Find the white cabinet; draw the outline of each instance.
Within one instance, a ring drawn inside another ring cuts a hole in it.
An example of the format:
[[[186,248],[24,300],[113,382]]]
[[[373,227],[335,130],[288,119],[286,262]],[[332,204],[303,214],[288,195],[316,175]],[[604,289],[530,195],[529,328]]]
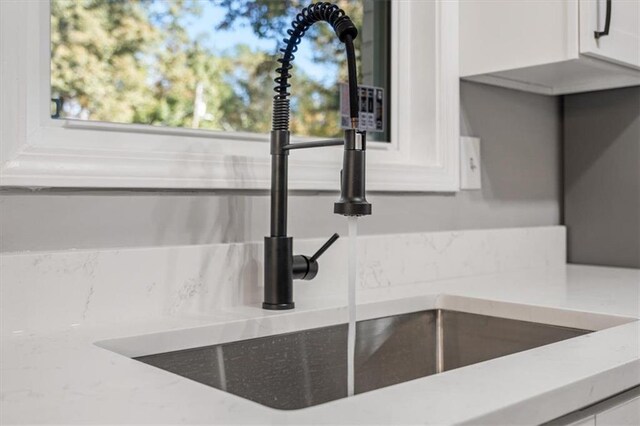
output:
[[[613,407],[600,413],[596,413],[596,426],[636,426],[640,425],[640,396],[634,399]]]
[[[579,8],[580,34],[580,52],[584,54],[640,69],[640,0],[580,0]],[[595,32],[601,32],[606,29],[607,15],[609,20],[608,34],[596,37]]]
[[[640,385],[629,390],[577,411],[571,413],[544,424],[550,426],[640,426]]]
[[[640,85],[640,0],[460,0],[460,64],[461,76],[465,79],[543,94],[554,95],[629,86]],[[610,13],[609,34],[596,37],[595,31],[604,31],[608,5]]]
[[[590,417],[571,423],[566,426],[596,426],[596,423],[595,416],[590,416]]]

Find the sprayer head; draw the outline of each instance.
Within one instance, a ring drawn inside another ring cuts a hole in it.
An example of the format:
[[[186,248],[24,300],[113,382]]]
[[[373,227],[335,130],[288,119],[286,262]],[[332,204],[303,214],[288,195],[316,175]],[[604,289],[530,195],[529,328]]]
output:
[[[343,168],[341,172],[341,194],[340,198],[334,205],[334,213],[346,216],[359,216],[370,215],[372,210],[372,206],[366,199],[365,181],[366,161],[366,142],[365,133],[353,129],[345,130],[345,138],[343,162]]]

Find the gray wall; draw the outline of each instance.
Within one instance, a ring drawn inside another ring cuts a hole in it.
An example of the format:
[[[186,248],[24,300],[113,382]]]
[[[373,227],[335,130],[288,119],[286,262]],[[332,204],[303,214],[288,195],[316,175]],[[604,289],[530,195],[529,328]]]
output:
[[[461,88],[462,134],[482,137],[483,190],[450,194],[369,194],[375,214],[361,220],[361,232],[367,234],[506,227],[555,225],[560,223],[561,190],[560,186],[561,108],[559,99],[464,82]],[[268,229],[268,193],[242,192],[46,190],[35,192],[6,189],[0,196],[0,251],[10,251],[113,247],[127,247],[260,240]],[[290,233],[297,237],[325,237],[336,231],[345,232],[346,220],[331,213],[337,193],[304,193],[292,195],[290,201]]]
[[[564,103],[565,135],[565,222],[568,228],[569,262],[576,263],[640,268],[640,87],[566,96]]]

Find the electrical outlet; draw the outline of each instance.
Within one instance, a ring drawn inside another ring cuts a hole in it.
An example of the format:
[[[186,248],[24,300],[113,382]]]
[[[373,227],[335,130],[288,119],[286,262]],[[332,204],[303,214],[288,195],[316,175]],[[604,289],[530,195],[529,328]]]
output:
[[[460,179],[460,187],[464,190],[472,190],[481,189],[481,166],[480,143],[480,139],[473,137],[461,137],[461,147],[460,152],[461,156]]]

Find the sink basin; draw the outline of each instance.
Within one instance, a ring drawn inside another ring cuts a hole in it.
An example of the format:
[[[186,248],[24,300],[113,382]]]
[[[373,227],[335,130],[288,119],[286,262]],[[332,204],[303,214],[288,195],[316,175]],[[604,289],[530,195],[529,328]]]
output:
[[[339,325],[222,344],[143,356],[134,359],[273,408],[287,410],[304,408],[347,396],[347,325]],[[355,367],[355,392],[360,393],[470,365],[589,333],[591,331],[453,311],[436,309],[357,322],[357,333]]]

